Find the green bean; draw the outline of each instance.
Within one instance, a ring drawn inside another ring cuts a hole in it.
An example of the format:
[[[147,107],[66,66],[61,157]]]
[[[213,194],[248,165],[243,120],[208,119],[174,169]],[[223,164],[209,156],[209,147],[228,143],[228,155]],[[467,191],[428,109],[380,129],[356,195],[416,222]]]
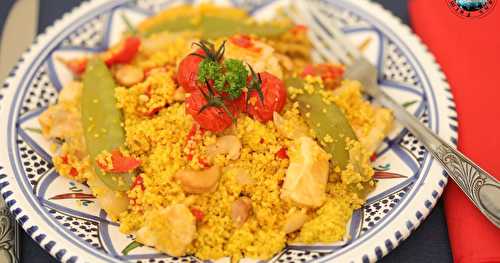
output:
[[[200,22],[196,24],[193,23],[193,17],[181,16],[174,19],[166,20],[142,32],[145,36],[165,31],[175,32],[190,31],[197,31],[201,32],[203,38],[212,39],[231,36],[237,34],[248,34],[266,37],[277,37],[288,31],[291,27],[287,25],[283,25],[283,26],[270,23],[249,24],[242,20],[238,20],[230,18],[213,16],[202,16]]]
[[[100,179],[112,190],[125,191],[129,189],[132,184],[132,178],[134,174],[130,173],[118,174],[114,174],[106,173],[97,166],[95,161],[97,156],[104,151],[110,152],[122,146],[125,140],[124,130],[122,126],[122,113],[116,106],[116,101],[114,92],[116,85],[110,72],[104,62],[98,58],[94,58],[88,62],[87,68],[83,76],[83,90],[81,106],[84,135],[88,152],[96,173]]]
[[[309,93],[304,90],[304,94],[297,94],[294,100],[299,103],[299,109],[309,127],[313,130],[323,146],[324,150],[332,155],[332,164],[339,165],[341,169],[345,169],[349,161],[350,157],[346,140],[348,138],[357,140],[356,136],[351,126],[342,111],[333,103],[328,104],[323,101],[323,97],[318,91],[319,87],[315,87],[315,92]],[[299,78],[291,78],[286,81],[286,87],[304,88],[304,81]]]

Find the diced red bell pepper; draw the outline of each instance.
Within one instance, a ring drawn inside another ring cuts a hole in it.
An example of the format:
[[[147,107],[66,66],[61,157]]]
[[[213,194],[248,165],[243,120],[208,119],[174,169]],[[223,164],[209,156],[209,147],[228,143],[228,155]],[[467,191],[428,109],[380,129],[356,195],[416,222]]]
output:
[[[204,219],[205,214],[200,210],[196,208],[191,208],[190,210],[194,217],[195,217],[196,221],[200,222],[201,221]]]
[[[185,144],[187,144],[192,138],[196,133],[198,130],[199,128],[200,133],[203,135],[206,131],[207,130],[203,128],[198,125],[199,124],[193,123],[193,124],[191,128],[186,137]]]
[[[255,46],[253,41],[250,36],[246,35],[238,35],[231,37],[229,40],[231,43],[240,47],[251,50],[255,52],[260,52],[261,49],[256,47]]]
[[[198,125],[197,124],[193,124],[189,132],[186,137],[186,143],[192,139],[192,137],[196,134],[198,127]]]
[[[68,156],[67,155],[63,155],[59,158],[61,158],[63,164],[68,164],[69,163]]]
[[[120,64],[129,63],[135,56],[138,52],[141,42],[140,38],[134,36],[130,36],[124,40],[120,47],[116,51],[110,50],[105,56],[105,62],[107,66],[111,66],[115,64]]]
[[[243,48],[249,48],[253,46],[253,44],[252,40],[249,36],[245,35],[236,35],[238,36],[234,36],[229,39],[231,43],[232,43]]]
[[[153,94],[151,93],[153,92],[150,85],[149,84],[146,88],[145,95],[146,95],[150,98],[151,98]]]
[[[276,154],[275,154],[277,158],[282,159],[287,159],[289,158],[287,153],[287,149],[284,147],[281,148],[281,149],[276,152]]]
[[[310,64],[308,65],[306,65],[301,74],[302,77],[304,77],[308,75],[315,76],[317,75],[317,73],[315,69],[314,65]]]
[[[318,64],[316,65],[307,65],[301,74],[301,77],[305,77],[309,75],[314,76],[319,76],[321,77],[326,88],[335,88],[339,84],[343,77],[344,73],[344,67],[340,65],[328,64]]]
[[[308,30],[307,26],[299,24],[295,26],[291,29],[291,31],[293,34],[297,34],[302,32],[306,32]]]
[[[198,163],[204,167],[205,168],[211,167],[210,166],[210,165],[205,159],[201,158],[199,158],[198,161]]]
[[[70,176],[75,177],[78,175],[78,172],[76,168],[72,167],[71,168],[69,174]]]
[[[370,161],[373,162],[377,159],[377,154],[375,153],[373,153],[370,158]]]
[[[145,113],[144,115],[148,117],[151,117],[157,114],[163,107],[157,107],[150,110],[150,111]]]
[[[152,109],[151,109],[147,112],[143,112],[143,115],[147,117],[151,117],[157,114],[163,107],[164,106],[159,106]],[[153,96],[151,88],[151,86],[148,86],[144,94],[150,98]]]
[[[138,186],[144,191],[145,187],[144,188],[144,183],[143,178],[139,175],[137,176],[136,176],[132,186],[132,189]]]
[[[129,172],[137,168],[141,163],[141,161],[132,157],[127,157],[122,154],[121,151],[117,150],[113,150],[111,153],[111,158],[113,167],[111,169],[100,163],[98,163],[99,167],[106,172],[115,173],[122,173]]]
[[[66,60],[64,59],[59,59],[75,76],[79,76],[81,75],[85,72],[88,61],[88,59],[86,58],[77,58],[75,59]]]
[[[190,130],[186,136],[185,143],[188,148],[189,153],[187,155],[187,160],[189,161],[193,160],[194,156],[193,151],[194,153],[194,148],[192,145],[188,146],[188,144],[193,138],[196,134],[198,130],[199,130],[201,134],[205,134],[206,130],[200,127],[195,123],[194,122]],[[198,157],[198,163],[204,167],[206,168],[211,166],[210,165],[205,159]]]

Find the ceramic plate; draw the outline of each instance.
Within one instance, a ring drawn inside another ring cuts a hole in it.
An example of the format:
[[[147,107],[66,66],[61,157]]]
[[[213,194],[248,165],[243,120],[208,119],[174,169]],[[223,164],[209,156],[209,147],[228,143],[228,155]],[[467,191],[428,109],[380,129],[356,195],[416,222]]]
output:
[[[40,136],[37,118],[48,106],[56,102],[58,91],[71,79],[71,75],[55,57],[72,57],[104,50],[118,39],[125,26],[121,18],[122,12],[135,23],[158,11],[181,2],[160,0],[112,1],[94,1],[86,2],[63,17],[38,38],[13,69],[3,86],[0,105],[0,186],[2,194],[11,210],[25,230],[37,243],[58,260],[66,262],[115,262],[125,260],[133,262],[201,262],[195,257],[170,257],[147,247],[135,247],[132,236],[121,234],[116,223],[112,222],[98,206],[86,186],[57,175],[51,161],[49,143]],[[381,258],[397,246],[424,220],[440,196],[448,179],[442,169],[414,136],[398,124],[379,151],[374,165],[378,185],[361,209],[356,210],[348,226],[350,240],[334,244],[290,245],[275,255],[271,262],[323,262],[333,260],[337,262],[370,262]],[[379,68],[379,84],[419,119],[446,140],[456,143],[457,117],[448,85],[437,64],[417,37],[395,17],[378,5],[364,0],[323,0],[322,11],[338,20],[344,32],[356,43],[369,43],[364,54]],[[259,0],[217,1],[242,7],[261,20],[272,17],[275,10],[287,1]]]

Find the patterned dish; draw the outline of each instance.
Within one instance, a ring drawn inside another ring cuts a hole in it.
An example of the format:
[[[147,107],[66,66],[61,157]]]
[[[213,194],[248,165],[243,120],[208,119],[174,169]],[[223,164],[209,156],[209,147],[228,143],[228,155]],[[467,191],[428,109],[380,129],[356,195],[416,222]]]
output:
[[[193,257],[176,258],[167,256],[147,247],[137,247],[130,236],[125,236],[97,205],[86,187],[59,176],[54,171],[49,152],[49,144],[35,131],[38,126],[37,117],[50,104],[54,103],[61,88],[71,77],[55,60],[58,56],[71,56],[103,50],[118,39],[125,26],[120,18],[123,13],[134,22],[180,1],[113,1],[107,2],[93,1],[84,4],[65,17],[40,37],[11,73],[4,85],[0,116],[7,125],[1,129],[1,143],[7,146],[5,151],[0,152],[3,170],[0,179],[0,187],[10,209],[28,233],[58,260],[72,262],[106,262],[123,260],[156,262],[201,261]],[[350,240],[342,243],[306,245],[291,245],[275,256],[271,261],[286,262],[311,260],[370,261],[380,258],[408,236],[430,211],[446,182],[446,176],[421,145],[405,128],[397,127],[378,152],[375,164],[377,187],[370,195],[365,206],[355,212],[349,224]],[[413,35],[389,14],[378,6],[364,1],[342,1],[323,1],[324,12],[338,20],[345,32],[357,43],[367,44],[366,55],[380,70],[379,84],[443,138],[456,142],[456,116],[452,99],[442,74],[432,58]],[[232,1],[234,5],[247,9],[258,18],[272,17],[273,11],[287,1]]]

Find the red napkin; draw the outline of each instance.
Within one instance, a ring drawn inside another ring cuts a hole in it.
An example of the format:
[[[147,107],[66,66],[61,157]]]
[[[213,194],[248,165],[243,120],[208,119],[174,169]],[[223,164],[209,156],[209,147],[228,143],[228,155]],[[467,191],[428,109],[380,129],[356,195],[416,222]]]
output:
[[[458,113],[459,127],[459,137],[458,148],[464,153],[487,171],[500,179],[500,160],[497,152],[500,148],[500,3],[485,16],[478,18],[466,18],[456,15],[446,4],[451,1],[439,0],[411,0],[409,6],[411,21],[414,30],[423,40],[437,59],[448,79],[454,96]],[[500,231],[483,216],[473,205],[450,178],[450,182],[444,191],[445,210],[454,260],[459,263],[478,262],[487,263],[500,262]]]

